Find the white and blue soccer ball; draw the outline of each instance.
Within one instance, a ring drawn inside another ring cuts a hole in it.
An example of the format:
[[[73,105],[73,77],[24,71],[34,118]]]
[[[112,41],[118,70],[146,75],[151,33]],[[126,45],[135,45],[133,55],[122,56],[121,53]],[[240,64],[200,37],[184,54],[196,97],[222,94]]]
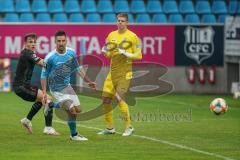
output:
[[[217,98],[213,100],[210,105],[210,110],[217,115],[223,114],[228,110],[228,106],[225,100],[221,98]]]

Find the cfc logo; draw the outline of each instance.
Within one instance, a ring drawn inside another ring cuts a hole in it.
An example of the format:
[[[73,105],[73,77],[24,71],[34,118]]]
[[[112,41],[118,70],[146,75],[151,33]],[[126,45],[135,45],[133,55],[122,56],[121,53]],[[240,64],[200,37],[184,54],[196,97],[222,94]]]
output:
[[[187,27],[184,32],[185,38],[184,51],[187,57],[188,57],[194,60],[199,64],[201,64],[202,61],[211,57],[214,51],[213,39],[214,35],[214,30],[210,27],[201,28]]]

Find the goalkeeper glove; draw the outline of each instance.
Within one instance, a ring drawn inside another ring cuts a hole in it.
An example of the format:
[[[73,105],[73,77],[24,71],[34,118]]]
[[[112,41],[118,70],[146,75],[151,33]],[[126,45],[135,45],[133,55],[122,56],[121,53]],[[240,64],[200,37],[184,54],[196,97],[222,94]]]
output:
[[[103,53],[106,53],[107,51],[104,45],[101,50]]]
[[[121,49],[119,48],[118,50],[120,54],[121,54],[127,57],[128,58],[132,58],[133,56],[134,55],[125,51],[127,50]]]

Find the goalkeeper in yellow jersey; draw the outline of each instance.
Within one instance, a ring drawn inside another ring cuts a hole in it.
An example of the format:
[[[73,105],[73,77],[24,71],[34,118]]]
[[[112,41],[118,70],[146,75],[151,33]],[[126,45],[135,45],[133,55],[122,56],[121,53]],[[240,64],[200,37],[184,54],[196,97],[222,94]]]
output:
[[[118,30],[111,32],[106,39],[106,43],[102,49],[102,51],[106,57],[111,58],[110,70],[108,74],[104,83],[102,98],[103,100],[103,107],[105,111],[105,119],[107,123],[107,128],[97,134],[115,134],[115,129],[113,123],[112,103],[112,99],[116,97],[118,104],[125,122],[126,127],[124,132],[121,136],[129,136],[133,133],[134,129],[131,123],[129,110],[128,105],[125,101],[124,96],[128,89],[132,75],[132,60],[141,60],[142,58],[141,47],[140,42],[136,34],[131,31],[127,29],[128,21],[128,15],[125,13],[119,13],[117,16],[117,24]]]

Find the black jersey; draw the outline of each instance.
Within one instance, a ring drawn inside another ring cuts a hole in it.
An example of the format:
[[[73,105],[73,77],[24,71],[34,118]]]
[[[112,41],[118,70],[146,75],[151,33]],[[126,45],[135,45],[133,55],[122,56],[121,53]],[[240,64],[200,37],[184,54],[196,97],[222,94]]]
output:
[[[13,82],[13,86],[30,85],[31,81],[32,73],[34,69],[35,64],[41,60],[34,52],[30,50],[25,49],[21,51],[21,56],[20,56],[16,71],[16,73]]]

